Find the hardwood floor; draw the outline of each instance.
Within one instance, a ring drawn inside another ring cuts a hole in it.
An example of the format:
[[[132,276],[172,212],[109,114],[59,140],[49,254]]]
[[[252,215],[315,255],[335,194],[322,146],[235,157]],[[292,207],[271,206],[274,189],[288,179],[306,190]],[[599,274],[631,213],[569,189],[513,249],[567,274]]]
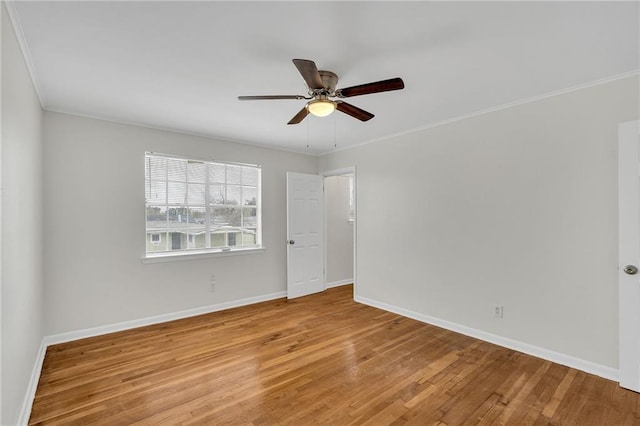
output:
[[[283,299],[53,346],[48,348],[29,424],[196,425],[392,425],[501,425],[640,425],[640,394],[620,389],[616,383],[556,364],[353,302],[351,286],[342,286],[323,293],[289,301]]]

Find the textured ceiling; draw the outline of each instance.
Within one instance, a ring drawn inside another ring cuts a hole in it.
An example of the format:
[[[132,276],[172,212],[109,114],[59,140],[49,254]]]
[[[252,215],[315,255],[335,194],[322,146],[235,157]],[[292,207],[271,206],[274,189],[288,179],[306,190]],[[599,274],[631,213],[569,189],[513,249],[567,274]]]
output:
[[[24,2],[9,3],[12,20],[16,25],[45,109],[317,154],[376,140],[483,110],[639,70],[639,2],[581,2],[303,2],[95,2]],[[304,104],[301,100],[239,102],[237,95],[306,94],[305,83],[290,60],[294,58],[314,59],[319,68],[334,71],[340,78],[338,88],[395,77],[404,78],[405,90],[349,98],[349,102],[377,115],[366,124],[338,112],[324,119],[310,116],[297,126],[285,125]]]

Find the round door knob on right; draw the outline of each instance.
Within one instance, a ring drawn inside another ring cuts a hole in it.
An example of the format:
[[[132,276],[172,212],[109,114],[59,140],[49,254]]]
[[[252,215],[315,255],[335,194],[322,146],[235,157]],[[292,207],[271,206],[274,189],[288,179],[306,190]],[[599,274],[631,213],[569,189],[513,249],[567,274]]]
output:
[[[631,275],[635,275],[638,271],[637,267],[633,265],[627,265],[626,267],[625,265],[624,272],[627,274]]]

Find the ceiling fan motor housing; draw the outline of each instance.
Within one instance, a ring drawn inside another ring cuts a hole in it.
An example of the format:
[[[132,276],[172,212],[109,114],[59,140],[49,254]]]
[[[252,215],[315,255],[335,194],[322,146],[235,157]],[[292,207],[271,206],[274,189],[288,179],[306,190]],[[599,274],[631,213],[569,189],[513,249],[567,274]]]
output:
[[[330,71],[322,70],[317,71],[320,75],[323,85],[324,89],[321,89],[321,93],[312,89],[310,89],[311,94],[325,94],[333,97],[338,81],[338,76],[334,73]]]

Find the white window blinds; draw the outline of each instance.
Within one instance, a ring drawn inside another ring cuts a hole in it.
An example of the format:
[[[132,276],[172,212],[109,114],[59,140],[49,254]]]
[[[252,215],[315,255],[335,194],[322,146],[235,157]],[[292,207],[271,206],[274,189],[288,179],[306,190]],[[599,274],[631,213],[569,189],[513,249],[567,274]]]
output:
[[[261,170],[259,166],[222,163],[179,158],[159,154],[147,153],[145,159],[146,227],[146,254],[182,251],[218,251],[230,249],[261,247],[261,210],[260,196]]]

